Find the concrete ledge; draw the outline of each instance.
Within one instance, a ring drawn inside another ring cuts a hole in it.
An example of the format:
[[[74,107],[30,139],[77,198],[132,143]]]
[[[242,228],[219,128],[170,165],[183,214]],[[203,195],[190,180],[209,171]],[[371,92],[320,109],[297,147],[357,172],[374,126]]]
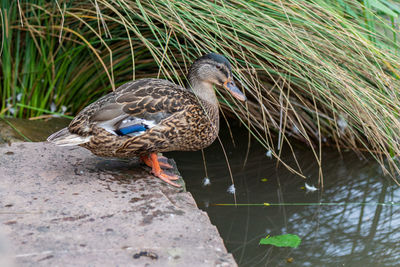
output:
[[[159,266],[236,266],[234,259],[226,250],[215,226],[211,225],[207,214],[199,210],[190,194],[169,186],[152,176],[135,161],[108,160],[96,157],[83,148],[64,148],[45,143],[14,143],[10,146],[6,145],[0,146],[0,229],[3,233],[2,245],[4,238],[11,244],[8,256],[18,266]]]

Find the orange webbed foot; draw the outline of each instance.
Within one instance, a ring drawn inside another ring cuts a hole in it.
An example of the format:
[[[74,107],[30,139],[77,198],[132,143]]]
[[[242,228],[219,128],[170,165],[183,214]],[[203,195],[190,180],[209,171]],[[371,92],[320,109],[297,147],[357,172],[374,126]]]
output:
[[[168,163],[168,158],[161,155],[159,155],[157,156],[160,167],[164,169],[173,169],[173,166]]]
[[[179,176],[172,174],[168,174],[164,172],[161,168],[162,167],[172,169],[170,168],[174,168],[171,165],[166,162],[159,162],[160,158],[163,161],[167,161],[167,158],[166,158],[162,156],[159,157],[156,153],[152,153],[148,156],[141,156],[140,159],[148,166],[152,168],[152,169],[151,173],[155,176],[159,178],[169,184],[176,187],[181,187],[181,185],[179,185],[171,181],[178,180]]]
[[[173,169],[173,166],[168,163],[168,158],[160,155],[157,155],[157,157],[160,168],[165,169]],[[145,156],[141,156],[140,159],[143,163],[145,163],[147,166],[152,168],[153,166],[152,161],[147,155]]]
[[[171,175],[167,174],[166,173],[161,171],[161,172],[157,174],[152,172],[154,176],[158,177],[159,178],[169,184],[176,187],[180,187],[182,186],[171,181],[174,180],[178,180],[179,178],[179,177],[175,175]]]

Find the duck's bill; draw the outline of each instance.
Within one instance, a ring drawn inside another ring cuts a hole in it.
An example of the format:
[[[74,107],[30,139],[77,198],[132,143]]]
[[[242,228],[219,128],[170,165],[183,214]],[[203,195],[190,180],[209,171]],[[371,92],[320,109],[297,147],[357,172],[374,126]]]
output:
[[[241,101],[246,101],[247,98],[246,97],[239,89],[235,84],[234,81],[228,81],[224,83],[224,87],[237,99]]]

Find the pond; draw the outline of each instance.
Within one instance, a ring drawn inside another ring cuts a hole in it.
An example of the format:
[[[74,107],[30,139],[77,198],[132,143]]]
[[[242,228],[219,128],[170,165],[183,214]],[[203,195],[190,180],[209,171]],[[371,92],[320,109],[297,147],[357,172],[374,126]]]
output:
[[[205,150],[208,175],[212,185],[203,186],[205,171],[201,152],[169,152],[166,156],[174,158],[185,180],[188,191],[192,193],[199,207],[208,213],[212,223],[218,228],[227,248],[234,256],[240,266],[397,266],[400,261],[400,247],[398,243],[400,236],[400,190],[390,177],[384,176],[379,165],[369,158],[360,158],[352,152],[341,153],[325,147],[322,155],[324,188],[318,187],[318,166],[310,149],[302,145],[295,145],[295,154],[307,180],[289,172],[286,168],[267,156],[264,148],[252,140],[247,160],[244,167],[248,145],[247,131],[237,126],[232,129],[236,146],[232,144],[229,132],[223,127],[220,135],[228,156],[235,183],[237,202],[240,206],[220,206],[216,204],[234,204],[234,197],[227,190],[231,182],[225,158],[218,141]],[[59,128],[66,124],[65,120],[56,120],[50,123],[36,122],[25,122],[13,119],[12,123],[27,137],[34,140],[44,140],[52,129]],[[296,234],[303,240],[298,248],[280,248],[267,245],[259,245],[260,239],[269,235],[274,236],[282,234]],[[283,149],[283,159],[292,166],[296,166],[288,149]],[[305,190],[305,181],[308,185],[317,187],[316,191]]]
[[[400,239],[400,190],[390,177],[384,176],[379,165],[372,159],[361,159],[352,152],[340,153],[324,147],[323,160],[324,188],[313,192],[304,189],[306,183],[318,187],[318,166],[309,148],[300,146],[295,147],[296,156],[305,176],[306,180],[290,172],[281,165],[277,167],[277,161],[267,157],[265,148],[252,141],[247,163],[243,169],[248,142],[247,133],[242,129],[235,128],[234,132],[236,147],[233,146],[227,131],[220,133],[228,155],[235,181],[237,203],[249,205],[239,206],[217,206],[215,204],[234,203],[233,195],[226,192],[231,183],[223,153],[217,141],[204,151],[211,186],[203,186],[202,181],[205,176],[201,152],[171,152],[185,180],[188,191],[192,193],[199,207],[207,212],[213,224],[217,226],[227,248],[234,256],[239,266],[318,266],[398,266],[400,259],[400,247],[398,243]],[[260,238],[283,234],[296,234],[303,240],[298,248],[281,248],[263,245],[259,245]],[[287,148],[283,153],[283,159],[292,166],[296,165]],[[268,207],[262,203],[271,203]],[[327,205],[318,205],[318,203],[327,203]],[[382,205],[376,203],[387,203]]]

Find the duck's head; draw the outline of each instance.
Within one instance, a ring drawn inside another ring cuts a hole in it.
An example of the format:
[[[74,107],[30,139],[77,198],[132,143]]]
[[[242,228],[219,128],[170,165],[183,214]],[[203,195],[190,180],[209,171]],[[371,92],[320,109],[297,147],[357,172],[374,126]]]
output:
[[[197,95],[202,98],[209,101],[216,102],[215,92],[213,90],[213,85],[216,85],[224,87],[227,90],[236,98],[241,101],[247,100],[245,96],[234,83],[230,62],[223,56],[218,54],[213,53],[209,53],[197,59],[192,65],[189,70],[188,78],[190,86]]]

